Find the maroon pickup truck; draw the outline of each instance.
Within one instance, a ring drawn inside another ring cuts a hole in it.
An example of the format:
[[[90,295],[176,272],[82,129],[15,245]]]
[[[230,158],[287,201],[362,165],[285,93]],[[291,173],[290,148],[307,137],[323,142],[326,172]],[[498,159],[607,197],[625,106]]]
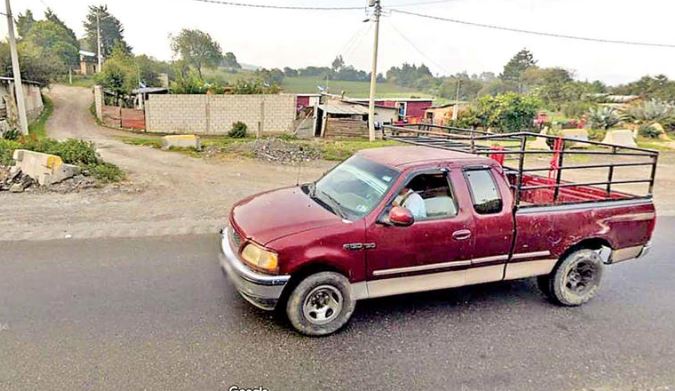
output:
[[[348,322],[358,300],[507,280],[537,277],[539,287],[553,302],[568,306],[582,305],[597,293],[605,265],[638,258],[646,253],[655,223],[655,209],[650,196],[637,197],[630,194],[597,187],[597,183],[575,184],[529,174],[525,167],[515,171],[506,168],[497,159],[452,149],[416,145],[363,150],[335,167],[316,182],[255,195],[238,202],[231,210],[228,227],[222,231],[221,265],[241,295],[252,304],[265,310],[282,309],[298,332],[308,335],[325,335],[335,332]]]

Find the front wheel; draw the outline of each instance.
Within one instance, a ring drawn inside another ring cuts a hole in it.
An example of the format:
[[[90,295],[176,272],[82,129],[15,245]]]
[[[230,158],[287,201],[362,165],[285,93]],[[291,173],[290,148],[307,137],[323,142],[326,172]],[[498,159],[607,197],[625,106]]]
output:
[[[309,276],[299,283],[289,296],[286,306],[286,312],[289,320],[295,329],[303,334],[311,336],[320,336],[332,334],[346,324],[354,311],[355,302],[351,297],[351,289],[349,281],[341,274],[333,272],[321,272]]]
[[[594,297],[599,288],[603,270],[603,263],[601,258],[596,251],[589,249],[582,249],[569,254],[554,270],[550,275],[539,277],[538,284],[544,293],[555,303],[566,306],[578,306],[587,302]]]

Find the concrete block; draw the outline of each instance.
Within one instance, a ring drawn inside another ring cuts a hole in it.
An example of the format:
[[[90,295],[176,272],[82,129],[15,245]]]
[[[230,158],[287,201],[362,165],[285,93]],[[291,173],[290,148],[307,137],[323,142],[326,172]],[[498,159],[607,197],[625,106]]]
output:
[[[14,151],[13,157],[16,162],[16,167],[12,170],[20,170],[23,174],[27,175],[35,180],[42,186],[47,186],[57,183],[74,176],[80,174],[80,168],[74,165],[64,164],[61,158],[55,155],[47,154],[19,149]]]
[[[537,137],[532,143],[528,144],[529,149],[550,150],[550,148],[546,142],[546,138],[544,137]],[[540,133],[540,135],[547,135],[548,131],[548,127],[544,127]]]
[[[611,130],[607,131],[606,135],[602,142],[605,143],[618,145],[622,146],[633,147],[637,147],[637,144],[635,142],[633,132],[630,130],[625,129],[621,130]]]
[[[171,135],[162,137],[162,149],[166,150],[172,147],[185,148],[192,148],[196,150],[201,150],[201,145],[200,138],[195,135]]]
[[[583,141],[589,141],[588,132],[586,129],[562,129],[562,137],[569,139]],[[582,143],[572,143],[571,147],[576,147],[581,148],[590,146],[590,144]]]

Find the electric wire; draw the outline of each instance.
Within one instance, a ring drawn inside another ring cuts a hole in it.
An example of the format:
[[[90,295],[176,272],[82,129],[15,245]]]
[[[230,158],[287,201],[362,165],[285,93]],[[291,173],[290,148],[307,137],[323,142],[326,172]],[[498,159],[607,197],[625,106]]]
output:
[[[604,43],[615,44],[650,47],[671,48],[675,48],[675,44],[648,42],[608,39],[553,33],[522,29],[504,26],[481,23],[425,14],[392,8],[388,11],[397,13],[423,18],[483,28],[527,34],[532,35],[556,38]]]

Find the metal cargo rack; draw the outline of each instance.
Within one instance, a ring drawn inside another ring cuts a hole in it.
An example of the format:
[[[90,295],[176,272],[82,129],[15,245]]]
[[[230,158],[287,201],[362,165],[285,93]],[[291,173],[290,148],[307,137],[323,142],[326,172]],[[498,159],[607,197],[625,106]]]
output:
[[[535,206],[554,205],[580,202],[567,202],[559,199],[561,189],[587,187],[602,191],[602,195],[593,200],[583,202],[600,202],[618,199],[612,195],[620,194],[620,200],[635,199],[652,199],[658,156],[658,152],[649,149],[545,135],[531,132],[523,132],[496,134],[478,130],[427,124],[407,124],[398,126],[386,125],[382,126],[382,135],[384,139],[397,141],[409,144],[424,146],[490,157],[502,164],[509,175],[515,175],[515,181],[510,185],[514,189],[515,207],[524,207],[536,205],[520,205],[524,192],[541,189],[549,189],[553,192],[552,202]],[[607,180],[584,182],[562,181],[562,171],[593,169],[607,168]],[[603,157],[609,160],[616,158],[629,157],[638,161],[589,164],[567,164],[566,158],[577,155]],[[621,167],[650,167],[649,178],[615,180],[615,169]],[[616,185],[648,183],[648,191],[643,195],[635,195],[612,190]],[[550,167],[541,167],[525,168],[526,157],[533,155],[551,155]],[[527,149],[528,143],[538,138],[551,141],[553,145],[550,150],[540,149]],[[527,185],[523,180],[526,173],[544,180],[543,184]],[[548,178],[536,175],[536,173],[549,172]],[[569,143],[575,145],[574,151],[565,145]],[[506,165],[506,160],[516,165]]]

